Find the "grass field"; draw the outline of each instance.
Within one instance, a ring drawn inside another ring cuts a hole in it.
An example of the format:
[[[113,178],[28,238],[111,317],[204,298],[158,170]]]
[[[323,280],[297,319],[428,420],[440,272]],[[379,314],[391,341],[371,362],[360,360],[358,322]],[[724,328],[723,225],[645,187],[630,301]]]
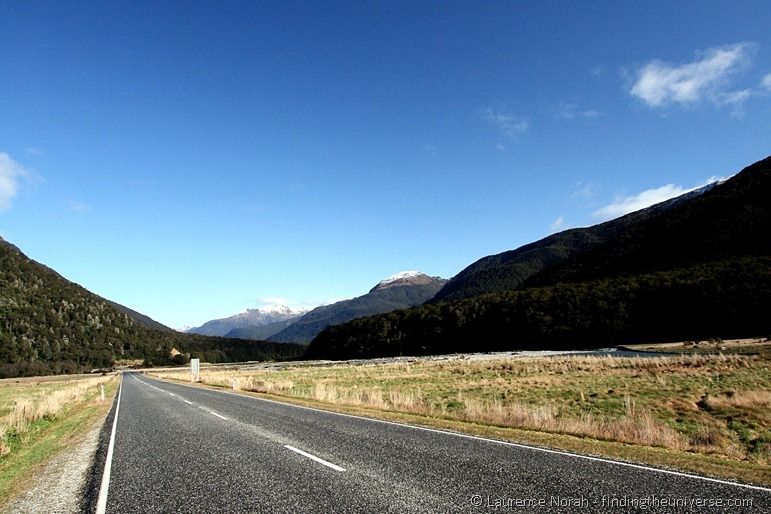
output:
[[[338,410],[357,409],[368,415],[387,413],[407,416],[419,422],[467,432],[478,433],[671,466],[771,484],[771,359],[765,351],[755,356],[744,349],[740,354],[682,354],[651,358],[629,358],[577,356],[482,359],[417,359],[411,362],[317,365],[258,370],[233,368],[201,371],[201,381],[206,384],[300,400]],[[156,373],[163,378],[190,380],[188,371],[167,371]]]
[[[25,379],[8,379],[0,381],[0,499],[0,505],[8,498],[23,489],[36,468],[52,458],[105,416],[109,408],[110,400],[117,389],[118,380],[115,375],[101,376],[73,377],[52,377]],[[105,385],[106,401],[100,402],[100,385]]]

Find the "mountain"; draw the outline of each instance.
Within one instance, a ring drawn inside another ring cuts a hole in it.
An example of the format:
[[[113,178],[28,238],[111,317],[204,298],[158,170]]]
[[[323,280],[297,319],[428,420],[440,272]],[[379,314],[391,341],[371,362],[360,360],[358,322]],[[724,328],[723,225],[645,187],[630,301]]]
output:
[[[434,285],[440,281],[444,283],[447,281],[437,277],[431,277],[419,271],[403,271],[390,276],[382,280],[374,287],[370,290],[370,294],[376,291],[385,290],[390,288],[408,286],[430,286]]]
[[[241,313],[226,318],[216,319],[205,323],[201,326],[188,329],[187,332],[196,334],[214,336],[224,336],[234,330],[239,329],[248,329],[266,326],[293,320],[300,317],[306,311],[294,311],[285,306],[275,306],[270,308],[258,309],[248,309]],[[273,334],[285,327],[276,327],[276,330],[268,334],[268,336]],[[261,329],[258,333],[262,334],[266,331]],[[263,339],[267,338],[267,336],[260,338]]]
[[[479,260],[460,273],[430,303],[414,308],[356,320],[324,331],[309,345],[308,358],[340,358],[494,350],[587,348],[640,340],[659,341],[714,337],[764,336],[771,334],[771,224],[771,156],[752,165],[722,183],[593,227],[566,231],[512,251]]]
[[[105,301],[119,311],[127,315],[140,324],[148,328],[164,331],[171,331],[174,330],[154,320],[148,316],[140,313],[113,301],[107,300]]]
[[[197,356],[211,362],[266,359],[295,358],[305,349],[301,346],[208,337],[178,333],[165,328],[148,328],[152,324],[147,317],[102,298],[67,280],[53,270],[27,257],[15,246],[0,238],[0,377],[80,372],[112,366],[115,359],[141,360],[148,364],[172,364],[171,348],[175,348],[188,356]]]
[[[462,299],[488,293],[500,293],[517,289],[529,279],[543,271],[569,260],[574,259],[610,241],[624,239],[624,234],[648,219],[656,217],[670,209],[699,196],[715,187],[715,182],[699,189],[684,194],[678,197],[606,222],[591,227],[566,230],[513,250],[481,258],[457,274],[438,292],[433,301]]]
[[[250,326],[231,329],[224,337],[233,338],[255,340],[265,340],[289,326],[301,316],[301,313],[300,315],[281,321],[270,323],[260,326]]]
[[[301,317],[288,327],[269,338],[270,341],[304,343],[310,342],[317,334],[329,326],[337,325],[358,318],[419,305],[432,298],[447,281],[438,277],[431,277],[418,271],[410,271],[395,274],[381,281],[366,294],[355,298],[316,308]]]

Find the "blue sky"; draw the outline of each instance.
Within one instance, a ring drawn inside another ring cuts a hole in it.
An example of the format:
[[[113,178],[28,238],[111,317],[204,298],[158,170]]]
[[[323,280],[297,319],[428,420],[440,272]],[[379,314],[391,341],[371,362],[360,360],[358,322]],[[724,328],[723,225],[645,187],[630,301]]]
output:
[[[734,2],[172,2],[0,2],[0,234],[34,258],[89,289],[177,328],[272,303],[309,306],[364,293],[386,275],[411,268],[448,278],[481,256],[511,249],[564,228],[589,225],[730,174],[768,155],[771,118],[771,2]]]

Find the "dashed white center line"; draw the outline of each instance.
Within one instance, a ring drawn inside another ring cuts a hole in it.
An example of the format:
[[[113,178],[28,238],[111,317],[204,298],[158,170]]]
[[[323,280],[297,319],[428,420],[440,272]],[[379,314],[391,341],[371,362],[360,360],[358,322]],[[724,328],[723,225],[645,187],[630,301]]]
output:
[[[304,456],[314,461],[324,465],[333,469],[337,471],[342,472],[346,471],[346,469],[329,462],[325,460],[296,448],[290,445],[284,445],[284,447],[294,452]]]
[[[216,416],[224,420],[228,420],[229,419],[213,411],[208,411],[215,416]]]
[[[187,400],[183,399],[181,400],[190,405],[193,405],[193,403]]]

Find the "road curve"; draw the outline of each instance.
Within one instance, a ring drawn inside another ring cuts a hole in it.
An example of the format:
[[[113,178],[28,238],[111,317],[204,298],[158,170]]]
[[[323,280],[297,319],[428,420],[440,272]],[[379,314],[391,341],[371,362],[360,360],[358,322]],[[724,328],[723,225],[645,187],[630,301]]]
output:
[[[126,373],[122,382],[108,485],[103,487],[107,513],[196,512],[260,513],[477,512],[770,512],[771,490],[749,487],[570,455],[443,432],[337,414],[224,392],[158,381],[137,373]]]

